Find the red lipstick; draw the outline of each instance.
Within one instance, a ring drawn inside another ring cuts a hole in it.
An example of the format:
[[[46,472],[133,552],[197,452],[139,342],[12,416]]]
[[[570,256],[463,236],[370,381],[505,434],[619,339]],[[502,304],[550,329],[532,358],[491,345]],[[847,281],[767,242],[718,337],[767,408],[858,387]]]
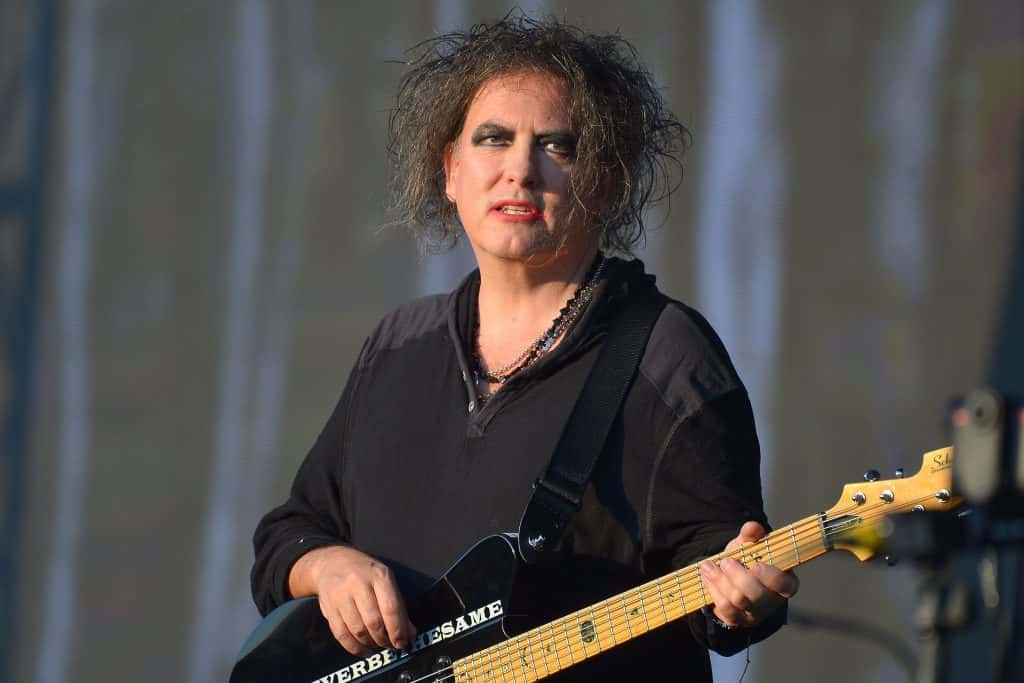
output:
[[[503,220],[522,222],[530,222],[538,220],[542,218],[543,214],[542,210],[537,205],[530,202],[517,200],[498,200],[492,207],[490,213],[495,215]]]

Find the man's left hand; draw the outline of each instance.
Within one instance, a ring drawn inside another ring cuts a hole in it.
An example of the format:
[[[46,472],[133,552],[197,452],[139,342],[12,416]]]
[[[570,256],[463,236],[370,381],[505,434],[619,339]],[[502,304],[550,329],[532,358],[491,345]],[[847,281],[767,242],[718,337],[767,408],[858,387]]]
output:
[[[700,568],[705,592],[714,605],[713,612],[720,621],[729,626],[750,627],[758,624],[779,608],[799,590],[799,580],[792,571],[783,571],[762,562],[755,562],[748,568],[734,558],[725,558],[716,563],[709,560],[701,563]],[[757,522],[750,521],[743,524],[738,535],[726,545],[726,551],[763,538],[767,531]]]

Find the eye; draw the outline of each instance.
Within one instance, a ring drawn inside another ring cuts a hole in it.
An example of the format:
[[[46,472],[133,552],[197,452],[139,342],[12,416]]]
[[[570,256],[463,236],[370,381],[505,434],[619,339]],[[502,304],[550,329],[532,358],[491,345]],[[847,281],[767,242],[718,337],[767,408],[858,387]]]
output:
[[[543,144],[545,150],[559,156],[570,158],[575,155],[575,149],[573,145],[567,143],[556,141],[548,141]]]
[[[564,134],[555,134],[541,137],[538,142],[543,149],[548,153],[563,159],[571,159],[575,157],[576,153],[576,141],[575,136]]]
[[[506,132],[498,130],[484,128],[475,132],[471,138],[472,144],[476,146],[495,147],[506,146],[510,141],[510,137]]]

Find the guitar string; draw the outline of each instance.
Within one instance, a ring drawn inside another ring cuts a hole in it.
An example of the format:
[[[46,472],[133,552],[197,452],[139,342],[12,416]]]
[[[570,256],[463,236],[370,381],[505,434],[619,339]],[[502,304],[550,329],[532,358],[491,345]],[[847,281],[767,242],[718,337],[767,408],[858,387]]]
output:
[[[595,604],[590,607],[599,607],[602,603],[621,602],[615,609],[623,612],[623,618],[604,619],[595,617],[591,620],[596,630],[609,627],[611,636],[620,625],[629,625],[628,609],[642,603],[643,593],[659,589],[661,582],[669,576],[680,574],[689,574],[679,592],[685,594],[701,583],[699,565],[686,567],[634,589],[638,594],[638,599],[617,601],[613,597]],[[846,521],[835,521],[832,517],[823,522],[820,516],[813,516],[777,530],[767,536],[777,535],[781,538],[789,534],[790,530],[800,528],[797,538],[806,551],[809,546],[805,543],[810,540],[816,540],[824,529],[826,537],[834,536],[841,529],[851,525]],[[533,645],[530,640],[539,627],[474,654],[468,659],[473,660],[489,659],[493,669],[495,665],[509,664],[510,668],[516,669],[514,656],[497,652],[502,646],[508,651],[510,642],[517,639],[523,639],[531,650],[532,655]],[[840,510],[833,514],[845,515],[848,510],[860,509],[865,513],[859,516],[862,522],[891,514],[887,511],[901,510],[933,498],[929,495],[919,499],[897,504],[889,503],[866,509],[861,506],[851,506]],[[719,561],[727,557],[742,556],[746,549],[757,544],[763,544],[763,538],[727,552],[705,558],[711,561]],[[562,623],[570,618],[576,618],[583,609],[545,625],[556,629],[556,624],[565,630],[569,630],[566,624]],[[548,650],[548,656],[564,653],[573,654],[573,647],[570,642],[566,647],[556,646],[554,651]],[[480,666],[486,666],[489,662],[467,661],[467,673],[477,673]],[[788,550],[783,546],[783,557],[800,557],[799,550]],[[676,617],[677,619],[697,610],[688,610]],[[583,654],[588,658],[587,646],[583,645]],[[547,668],[545,656],[542,652],[541,657],[545,659],[545,668]],[[600,648],[599,644],[594,646]]]
[[[489,652],[485,650],[469,658],[470,661],[464,660],[468,674],[477,673],[481,666],[485,666],[489,663],[492,665],[490,669],[494,669],[496,664],[499,669],[503,665],[507,665],[507,668],[511,669],[513,673],[513,678],[515,678],[515,672],[518,668],[510,656],[495,652]],[[527,647],[520,649],[520,653],[525,652],[528,648],[530,651],[530,655],[535,661],[534,667],[525,666],[523,673],[525,677],[525,671],[534,671],[540,674],[539,667],[536,666],[535,647],[532,641],[534,637],[538,638],[540,642],[544,642],[543,636],[538,631],[534,632],[529,632],[520,636]],[[628,616],[624,616],[624,621],[613,619],[605,620],[596,618],[593,614],[593,608],[600,608],[600,602],[590,607],[591,613],[595,618],[591,620],[595,628],[604,627],[610,625],[612,628],[608,635],[614,636],[614,629],[624,623],[629,626]],[[816,516],[815,517],[798,522],[777,531],[783,535],[793,527],[799,526],[803,527],[814,526],[813,533],[815,537],[820,536],[820,532],[823,527],[820,523],[820,518]],[[555,655],[557,661],[559,652],[564,650],[560,647],[555,651],[548,650],[548,656],[541,655],[544,660],[544,667],[549,671],[545,675],[550,675],[550,667],[548,667],[547,662],[551,654]],[[647,592],[651,591],[651,585],[656,590],[660,590],[662,581],[665,577],[661,579],[657,580],[649,585],[645,586],[643,592]],[[826,534],[830,535],[834,534],[835,528],[839,526],[844,526],[843,522],[838,524],[825,524]],[[915,500],[910,502],[897,505],[891,508],[887,505],[885,506],[888,510],[903,508],[915,504]],[[637,601],[630,602],[623,600],[622,608],[627,608],[632,605],[635,605]],[[744,550],[758,542],[753,542],[750,544],[746,544],[742,549],[738,549],[741,556]],[[559,621],[565,621],[570,617],[574,617],[578,619],[579,615],[578,613],[571,614]],[[553,622],[547,625],[550,630],[554,631],[554,625],[559,622]],[[806,541],[806,527],[800,532]],[[509,639],[509,641],[505,641],[505,649],[511,651],[507,643],[515,639]],[[570,654],[572,653],[572,646],[570,642],[567,648]],[[583,647],[585,657],[589,655],[586,646]],[[638,588],[638,595],[640,595],[640,601],[642,601],[643,594]],[[691,575],[695,574],[695,568],[689,568]],[[562,628],[567,630],[565,623],[559,624]],[[795,553],[797,558],[801,555],[797,549]],[[786,555],[792,555],[794,551],[787,551]],[[598,642],[598,650],[603,650]],[[525,654],[522,658],[525,665]],[[558,662],[559,670],[561,669],[560,662]],[[688,581],[692,587],[693,581]],[[880,510],[884,506],[877,506]],[[610,607],[606,604],[606,611]],[[724,553],[720,557],[728,555]],[[879,516],[873,514],[871,517]],[[721,559],[720,558],[708,558],[711,559]],[[736,553],[730,552],[730,555]],[[920,500],[926,500],[926,498]]]
[[[556,623],[568,633],[568,626],[564,622],[571,617],[579,621],[579,613],[589,609],[593,618],[590,620],[596,631],[604,627],[609,627],[609,634],[614,638],[616,629],[623,624],[629,626],[628,608],[643,604],[643,593],[653,588],[660,593],[662,582],[670,576],[676,576],[678,585],[678,576],[685,573],[692,575],[687,577],[685,587],[681,583],[677,591],[684,594],[679,601],[683,604],[684,612],[673,619],[666,619],[666,623],[696,611],[692,610],[687,611],[685,606],[685,593],[701,582],[699,565],[686,567],[636,588],[638,598],[633,600],[622,599],[619,607],[623,612],[623,619],[611,617],[607,619],[597,618],[592,610],[604,603],[607,612],[614,597],[605,600],[515,637],[503,641],[461,660],[466,664],[465,673],[469,675],[481,673],[480,668],[489,664],[490,668],[482,673],[491,673],[490,680],[496,680],[494,676],[495,670],[505,679],[505,672],[501,671],[502,665],[507,665],[515,681],[516,666],[514,656],[511,652],[511,642],[515,640],[523,640],[530,655],[534,660],[534,667],[525,666],[521,672],[525,680],[528,672],[540,674],[536,662],[534,645],[531,641],[533,635],[540,635],[540,629],[546,626],[554,633]],[[851,526],[848,520],[836,520],[836,516],[845,516],[849,510],[862,510],[864,514],[859,515],[861,521],[869,521],[891,513],[884,511],[901,510],[931,499],[931,495],[919,499],[897,504],[888,503],[883,505],[876,504],[871,508],[866,509],[861,506],[854,505],[837,511],[823,522],[820,516],[814,515],[777,530],[765,537],[769,539],[775,534],[781,538],[800,528],[798,535],[792,537],[801,541],[787,544],[795,546],[793,550],[788,550],[783,546],[783,558],[789,556],[800,557],[798,546],[802,543],[820,537],[823,529],[826,538],[833,536],[843,527]],[[705,559],[717,562],[726,557],[742,557],[746,549],[757,544],[768,545],[763,538]],[[573,646],[567,641],[567,647],[556,646],[554,650],[547,650],[548,655],[541,654],[546,672],[540,679],[551,674],[547,661],[553,653],[559,666],[556,672],[561,670],[559,652],[567,652],[572,660]],[[415,683],[434,677],[448,669],[452,669],[452,673],[436,678],[437,682],[455,678],[454,665],[436,671],[410,682]],[[584,658],[591,656],[584,644],[583,649]],[[663,610],[665,606],[664,598],[658,598]],[[599,652],[604,650],[598,641],[597,647]],[[503,646],[508,654],[498,652]],[[539,641],[543,643],[545,638],[541,637]],[[525,655],[522,659],[525,665]],[[802,563],[798,561],[794,566]]]
[[[548,662],[552,653],[558,661],[558,654],[557,650],[562,650],[561,646],[554,652],[549,651],[548,655],[541,654],[544,665],[545,672],[542,673],[536,664],[535,649],[532,639],[534,634],[531,631],[518,637],[524,641],[525,646],[519,650],[521,654],[529,649],[529,654],[534,662],[533,668],[526,664],[526,655],[521,656],[524,666],[520,668],[510,657],[499,653],[496,658],[493,652],[489,653],[485,650],[475,654],[470,657],[471,661],[463,660],[467,665],[460,674],[453,673],[437,677],[444,669],[434,672],[425,678],[435,676],[437,681],[444,681],[461,676],[469,676],[461,680],[474,680],[474,676],[478,674],[486,674],[486,678],[492,681],[497,681],[496,676],[500,676],[502,681],[507,681],[507,675],[511,674],[513,683],[518,683],[517,672],[525,680],[538,680],[550,676],[551,672]],[[585,644],[583,648],[584,659],[604,650],[599,640],[597,646],[599,652],[597,653],[588,653]],[[614,640],[615,628],[623,622],[615,623],[616,620],[609,620],[612,626],[609,634]],[[596,628],[602,627],[609,624],[595,618],[592,621]],[[818,519],[813,520],[804,520],[800,522],[800,526],[808,526],[808,522],[814,522],[814,526],[819,527]],[[639,599],[627,604],[624,600],[624,605],[635,604],[642,601],[642,591],[638,590]],[[510,652],[509,642],[515,639],[509,639],[503,643],[506,650]],[[588,608],[594,617],[593,609],[600,607],[600,602]],[[660,591],[662,581],[656,581],[653,586]],[[835,525],[825,525],[833,527],[826,533],[831,535],[836,527],[842,524]],[[564,618],[573,617],[578,621],[579,611]],[[915,504],[913,502],[894,507],[897,508]],[[572,647],[570,643],[567,648],[571,658]],[[680,618],[687,614],[684,606],[684,612],[675,618]],[[482,671],[480,670],[482,666],[488,666],[489,663],[489,668]],[[559,665],[556,669],[556,673],[561,670],[560,661]],[[820,534],[820,528],[815,530],[816,535]],[[666,623],[675,619],[668,619],[666,614]],[[555,630],[552,625],[548,625],[551,630]],[[788,550],[786,554],[794,554]],[[485,680],[481,678],[475,678],[475,680]],[[778,530],[785,531],[788,527]],[[876,517],[880,515],[871,515],[871,517]],[[664,610],[664,603],[662,600],[662,607]],[[628,616],[625,623],[628,625]],[[798,551],[795,556],[799,557]],[[480,660],[490,660],[488,661],[478,661]],[[565,628],[564,623],[561,627]]]
[[[815,537],[820,536],[823,527],[827,536],[832,536],[838,527],[848,526],[848,523],[841,521],[834,524],[831,519],[822,525],[821,518],[817,516],[812,517],[782,528],[772,534],[782,536],[792,528],[801,527],[801,535],[805,540],[807,539],[806,532],[811,531]],[[866,510],[859,506],[856,507],[869,514],[862,514],[860,519],[865,520],[871,519],[890,513],[886,512],[878,514],[873,511],[878,510],[893,510],[902,509],[930,499],[931,495],[915,501],[911,501],[894,505],[890,504],[880,505],[876,504],[874,508]],[[498,657],[494,657],[494,652],[489,653],[485,650],[472,657],[473,660],[484,659],[486,655],[490,655],[490,659],[495,660],[494,663],[499,665],[509,663],[508,658],[499,654]],[[628,616],[623,620],[610,620],[606,622],[600,619],[593,619],[595,627],[612,626],[612,635],[614,632],[614,628],[624,623],[628,626]],[[753,542],[750,544],[745,544],[744,546],[728,553],[723,553],[718,556],[714,556],[708,559],[721,559],[726,556],[738,554],[737,552],[742,556],[744,550],[757,542]],[[696,577],[696,568],[690,567],[672,574],[683,573],[686,569],[690,569],[688,580],[689,588],[697,583],[691,580]],[[468,662],[466,663],[473,668],[469,669],[471,673],[479,668],[480,662]],[[635,605],[637,601],[629,602],[623,599],[621,608],[626,609],[631,606]],[[650,583],[656,588],[659,588],[663,578]],[[532,648],[532,645],[526,637],[534,634],[524,634],[521,636],[526,640],[528,645]],[[787,555],[793,554],[794,551],[787,550]],[[799,558],[799,550],[795,550],[795,554]],[[652,587],[648,585],[644,587],[649,591]],[[592,607],[599,607],[601,603],[598,603]],[[575,613],[567,616],[577,616]],[[563,622],[562,628],[567,628]],[[586,648],[584,645],[584,654],[586,654]],[[839,510],[840,514],[846,510]],[[565,617],[558,621],[565,621]],[[552,622],[552,629],[554,624],[559,622]],[[814,527],[810,530],[806,527]],[[688,591],[682,589],[684,593]],[[558,650],[563,650],[559,646]],[[852,507],[850,509],[856,509]]]

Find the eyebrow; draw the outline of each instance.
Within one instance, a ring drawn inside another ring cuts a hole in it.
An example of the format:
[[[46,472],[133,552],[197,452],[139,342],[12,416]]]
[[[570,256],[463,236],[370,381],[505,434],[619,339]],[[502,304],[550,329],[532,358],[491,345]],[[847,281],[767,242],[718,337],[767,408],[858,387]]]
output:
[[[471,137],[472,142],[476,142],[483,138],[491,136],[507,137],[510,138],[514,135],[514,130],[510,127],[504,124],[493,121],[486,121],[477,126],[473,131]]]
[[[485,137],[492,136],[496,136],[510,138],[514,137],[515,132],[513,128],[503,123],[495,121],[485,121],[477,126],[473,131],[470,139],[475,142]],[[570,130],[553,129],[549,130],[539,131],[535,136],[536,139],[547,139],[562,142],[570,142],[575,143],[577,140],[577,135]]]

